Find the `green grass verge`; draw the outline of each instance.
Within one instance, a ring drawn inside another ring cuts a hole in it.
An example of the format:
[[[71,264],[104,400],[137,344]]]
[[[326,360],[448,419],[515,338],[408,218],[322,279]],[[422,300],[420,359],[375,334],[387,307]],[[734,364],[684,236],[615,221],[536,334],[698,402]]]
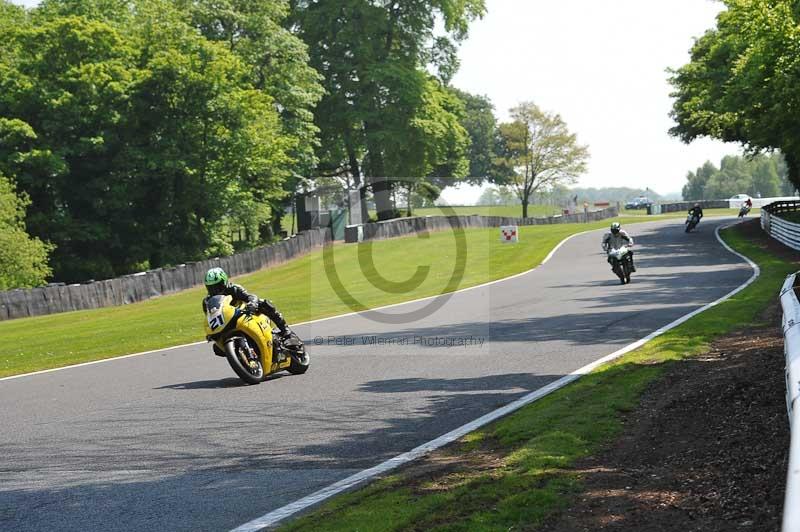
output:
[[[4,347],[0,356],[0,377],[57,367],[203,340],[203,318],[200,304],[205,289],[199,287],[168,296],[129,305],[51,315],[0,322],[0,342]],[[455,266],[456,247],[453,232],[430,233],[428,238],[409,237],[373,242],[373,253],[376,271],[364,276],[358,261],[358,245],[334,245],[335,265],[343,284],[366,309],[443,293]],[[464,276],[456,290],[509,276],[535,267],[564,238],[577,232],[607,227],[609,220],[588,224],[562,224],[524,227],[521,232],[521,242],[516,245],[501,244],[497,228],[465,230],[467,253]],[[256,294],[272,299],[291,324],[346,313],[352,311],[336,294],[327,279],[321,251],[316,251],[283,265],[233,279]],[[429,274],[419,286],[399,293],[389,293],[372,285],[380,274],[391,281],[400,282],[412,277],[419,266],[429,266]],[[623,223],[637,220],[620,218]]]
[[[569,505],[572,495],[579,487],[580,479],[568,469],[577,460],[595,453],[621,433],[621,414],[636,407],[643,390],[669,367],[682,359],[705,352],[714,339],[743,325],[753,323],[769,303],[774,304],[781,284],[795,266],[771,255],[736,228],[724,231],[724,238],[733,247],[759,264],[762,275],[755,283],[735,296],[661,336],[639,349],[601,368],[570,385],[465,438],[442,453],[467,463],[462,467],[451,467],[440,474],[415,475],[409,478],[407,470],[378,481],[363,489],[335,498],[314,512],[283,527],[284,531],[390,531],[413,530],[463,531],[533,530],[550,514]],[[492,457],[493,467],[486,467],[484,456]]]

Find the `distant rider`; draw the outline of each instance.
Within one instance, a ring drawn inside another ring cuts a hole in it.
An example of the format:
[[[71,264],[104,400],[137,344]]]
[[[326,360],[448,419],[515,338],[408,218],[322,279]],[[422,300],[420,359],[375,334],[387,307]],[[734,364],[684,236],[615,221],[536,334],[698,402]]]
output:
[[[699,224],[700,218],[701,220],[703,216],[703,212],[702,208],[699,203],[695,203],[693,207],[687,213],[693,217],[697,217]]]
[[[610,232],[605,234],[602,241],[603,250],[607,252],[611,249],[618,249],[626,245],[630,248],[633,246],[634,242],[627,232],[621,229],[621,224],[617,222],[611,223]],[[636,272],[633,256],[634,254],[632,249],[629,249],[629,253],[628,255],[632,272]]]
[[[744,204],[748,209],[748,210],[752,208],[752,201],[749,197],[745,200]]]
[[[209,295],[203,299],[203,311],[206,312],[206,304],[208,297],[219,295],[230,295],[233,299],[233,304],[245,304],[249,311],[264,314],[279,328],[282,339],[291,337],[291,332],[284,318],[271,301],[259,298],[254,294],[248,293],[241,285],[230,283],[228,276],[222,268],[216,267],[208,270],[205,276],[205,285]]]

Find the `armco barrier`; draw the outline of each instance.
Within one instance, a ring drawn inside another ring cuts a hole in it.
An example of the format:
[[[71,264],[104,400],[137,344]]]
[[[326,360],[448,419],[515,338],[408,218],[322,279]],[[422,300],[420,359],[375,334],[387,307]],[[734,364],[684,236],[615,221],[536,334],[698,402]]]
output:
[[[800,210],[800,201],[796,200],[789,201],[778,201],[762,207],[760,220],[762,229],[769,234],[769,236],[789,247],[796,250],[800,250],[800,224],[788,221],[781,216],[783,214]]]
[[[0,292],[0,321],[26,317],[128,304],[190,288],[200,284],[207,269],[218,265],[231,275],[239,275],[256,271],[265,267],[282,263],[320,246],[330,238],[329,229],[324,228],[304,232],[277,243],[226,257],[182,264],[175,267],[154,270],[91,283],[68,285],[52,285],[40,288],[15,290]]]
[[[787,277],[780,294],[780,300],[783,311],[782,325],[784,340],[786,395],[786,403],[791,431],[791,438],[789,460],[787,475],[783,520],[783,532],[800,531],[800,407],[797,401],[800,394],[800,302],[797,297],[796,288],[796,273]]]
[[[426,231],[448,230],[454,227],[471,228],[480,228],[497,227],[509,225],[526,226],[565,223],[577,223],[597,221],[617,216],[617,207],[610,207],[603,210],[542,218],[521,218],[471,215],[467,216],[433,216],[400,218],[381,222],[358,225],[346,226],[345,241],[349,243],[370,240],[393,238]]]

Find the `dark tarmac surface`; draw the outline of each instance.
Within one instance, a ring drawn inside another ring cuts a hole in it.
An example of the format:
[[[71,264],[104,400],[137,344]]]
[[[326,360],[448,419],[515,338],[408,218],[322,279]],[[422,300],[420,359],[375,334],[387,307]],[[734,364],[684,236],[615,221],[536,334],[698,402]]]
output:
[[[229,530],[343,478],[420,445],[614,351],[736,288],[751,276],[750,267],[717,243],[713,227],[732,220],[704,220],[697,232],[685,235],[681,219],[627,226],[636,241],[637,271],[631,285],[621,286],[611,272],[600,249],[600,230],[570,239],[547,264],[526,275],[454,294],[431,316],[404,324],[385,324],[357,314],[295,327],[313,355],[311,369],[303,376],[283,375],[257,386],[242,386],[223,359],[213,356],[208,345],[198,345],[0,382],[0,530],[30,531]],[[406,313],[431,303],[423,301],[385,309],[387,313]]]

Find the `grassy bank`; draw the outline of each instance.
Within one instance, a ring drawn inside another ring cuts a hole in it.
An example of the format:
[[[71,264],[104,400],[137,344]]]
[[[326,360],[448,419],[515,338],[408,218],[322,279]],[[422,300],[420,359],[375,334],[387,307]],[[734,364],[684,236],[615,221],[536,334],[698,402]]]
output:
[[[457,286],[448,286],[456,261],[456,245],[453,233],[448,231],[430,234],[428,238],[410,237],[373,242],[374,271],[362,273],[358,258],[358,245],[334,245],[334,263],[342,283],[365,309],[400,302],[463,288],[506,277],[535,267],[562,239],[577,232],[607,227],[609,220],[590,224],[570,224],[523,227],[520,244],[508,245],[499,242],[497,229],[467,230],[463,232],[467,250],[463,277]],[[197,288],[136,304],[0,322],[0,343],[5,346],[0,357],[0,377],[199,341],[203,339],[203,318],[200,307],[204,288]],[[233,279],[256,294],[272,299],[291,324],[352,311],[335,292],[326,274],[322,251],[317,251],[284,265]],[[419,265],[431,268],[424,281],[399,293],[388,293],[380,288],[379,275],[397,284],[413,277]],[[622,223],[636,220],[621,218]]]
[[[594,454],[621,433],[621,414],[635,407],[644,388],[656,379],[672,364],[680,364],[682,359],[703,353],[714,339],[754,320],[770,304],[774,304],[783,279],[797,267],[772,255],[737,227],[723,232],[726,242],[759,264],[762,274],[755,283],[732,298],[657,338],[645,346],[598,370],[580,380],[436,453],[422,465],[412,466],[358,491],[336,498],[311,514],[285,526],[282,530],[301,531],[311,530],[340,531],[361,530],[380,531],[423,530],[466,531],[533,530],[550,514],[569,505],[571,495],[579,487],[580,479],[567,469],[579,459]]]

